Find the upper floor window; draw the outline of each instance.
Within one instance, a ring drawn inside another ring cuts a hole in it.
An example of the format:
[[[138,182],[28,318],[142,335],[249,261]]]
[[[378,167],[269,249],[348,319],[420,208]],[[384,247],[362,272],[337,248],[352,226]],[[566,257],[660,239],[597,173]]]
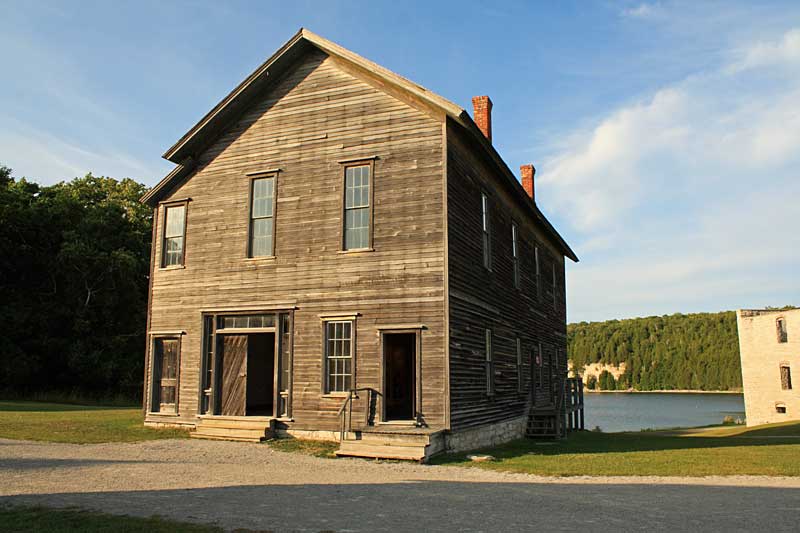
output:
[[[792,390],[791,370],[789,365],[781,365],[780,368],[781,388],[784,390]]]
[[[556,308],[558,299],[557,288],[556,262],[555,259],[551,262],[552,268],[552,284],[553,304]]]
[[[534,250],[535,273],[536,293],[537,299],[541,300],[541,280],[540,257],[539,248],[537,245]]]
[[[353,338],[354,320],[332,320],[324,323],[325,340],[324,393],[337,392],[348,392],[352,387],[354,345]]]
[[[165,209],[165,217],[163,237],[162,256],[162,267],[175,266],[184,264],[184,248],[185,234],[186,204],[167,206]]]
[[[776,321],[777,338],[779,343],[784,343],[788,342],[788,334],[787,329],[786,322],[784,318],[778,318]]]
[[[251,179],[251,199],[248,256],[253,257],[264,257],[274,255],[274,219],[275,197],[275,176],[257,178]]]
[[[491,250],[490,227],[489,198],[486,193],[482,193],[481,199],[482,235],[483,264],[485,268],[491,270]]]
[[[492,329],[485,329],[485,363],[486,385],[486,394],[490,396],[494,394],[495,389],[494,378],[494,372],[492,340]]]
[[[519,257],[518,229],[516,224],[513,222],[511,227],[512,247],[513,273],[513,280],[515,288],[520,288]]]
[[[345,167],[344,231],[343,246],[344,250],[368,249],[372,247],[372,236],[371,227],[372,211],[371,176],[372,164],[360,164]]]

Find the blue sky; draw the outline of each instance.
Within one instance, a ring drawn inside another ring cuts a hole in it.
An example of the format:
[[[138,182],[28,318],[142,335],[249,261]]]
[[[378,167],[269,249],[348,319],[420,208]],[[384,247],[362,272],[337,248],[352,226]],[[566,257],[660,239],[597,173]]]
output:
[[[494,142],[513,170],[530,161],[537,165],[537,201],[582,259],[568,268],[569,321],[590,320],[800,303],[800,3],[796,2],[390,2],[30,2],[0,0],[0,69],[0,161],[16,173],[47,184],[87,173],[132,178],[154,185],[172,166],[159,155],[302,25],[470,109],[470,97],[489,93],[494,103]]]

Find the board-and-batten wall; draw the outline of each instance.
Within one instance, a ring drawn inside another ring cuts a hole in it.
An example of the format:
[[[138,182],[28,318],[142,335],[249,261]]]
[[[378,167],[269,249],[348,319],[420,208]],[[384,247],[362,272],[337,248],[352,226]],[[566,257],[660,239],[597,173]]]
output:
[[[321,397],[322,362],[321,313],[361,313],[357,320],[356,386],[380,389],[378,325],[422,323],[422,413],[429,425],[442,426],[445,415],[444,261],[443,208],[443,129],[441,120],[415,109],[340,68],[333,59],[316,50],[303,57],[291,71],[198,158],[198,170],[165,199],[191,198],[187,211],[185,269],[160,270],[161,246],[155,246],[155,270],[152,283],[151,331],[185,330],[181,345],[179,420],[192,422],[196,416],[201,345],[201,310],[231,307],[263,307],[280,301],[296,304],[294,334],[293,399],[295,429],[338,429],[337,413],[343,398]],[[338,160],[374,156],[374,252],[340,254],[343,169]],[[278,167],[275,256],[271,259],[247,259],[249,173]],[[161,238],[162,215],[156,235]]]
[[[523,210],[502,176],[483,159],[475,156],[481,152],[459,127],[448,121],[447,129],[449,320],[451,426],[454,430],[524,415],[531,383],[530,360],[531,349],[542,343],[544,364],[560,350],[559,365],[561,373],[566,373],[566,350],[564,258]],[[481,203],[482,191],[489,196],[492,263],[491,272],[483,267]],[[495,395],[486,395],[485,355],[485,328],[492,329],[495,376]],[[512,219],[518,226],[520,289],[514,288],[511,227]],[[516,357],[516,337],[521,339],[523,356],[523,393],[518,392]],[[534,250],[539,245],[541,298],[537,297]],[[538,406],[548,402],[550,391],[541,387],[536,390]],[[554,296],[552,288],[552,266],[556,268],[557,289]],[[543,373],[546,385],[550,368],[545,366]]]

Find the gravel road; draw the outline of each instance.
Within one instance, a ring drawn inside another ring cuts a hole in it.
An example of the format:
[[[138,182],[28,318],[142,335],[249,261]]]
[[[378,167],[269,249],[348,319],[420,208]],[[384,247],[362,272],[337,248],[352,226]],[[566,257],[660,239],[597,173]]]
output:
[[[329,460],[275,451],[264,445],[187,439],[121,444],[77,445],[0,440],[0,503],[76,506],[121,514],[148,516],[155,514],[182,520],[219,524],[227,529],[242,528],[272,531],[573,531],[580,529],[714,531],[797,531],[800,520],[800,478],[739,477],[699,478],[548,478],[475,469],[347,459]]]

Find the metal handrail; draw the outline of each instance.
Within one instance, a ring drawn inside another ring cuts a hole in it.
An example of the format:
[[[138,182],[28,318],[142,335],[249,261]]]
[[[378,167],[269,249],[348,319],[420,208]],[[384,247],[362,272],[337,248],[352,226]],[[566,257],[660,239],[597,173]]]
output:
[[[353,400],[359,399],[358,392],[367,392],[368,403],[365,410],[365,425],[369,424],[369,409],[373,394],[377,396],[379,394],[377,390],[369,387],[361,387],[363,388],[350,389],[346,398],[339,409],[337,415],[340,419],[340,441],[344,441],[346,435],[352,431],[352,410]]]

